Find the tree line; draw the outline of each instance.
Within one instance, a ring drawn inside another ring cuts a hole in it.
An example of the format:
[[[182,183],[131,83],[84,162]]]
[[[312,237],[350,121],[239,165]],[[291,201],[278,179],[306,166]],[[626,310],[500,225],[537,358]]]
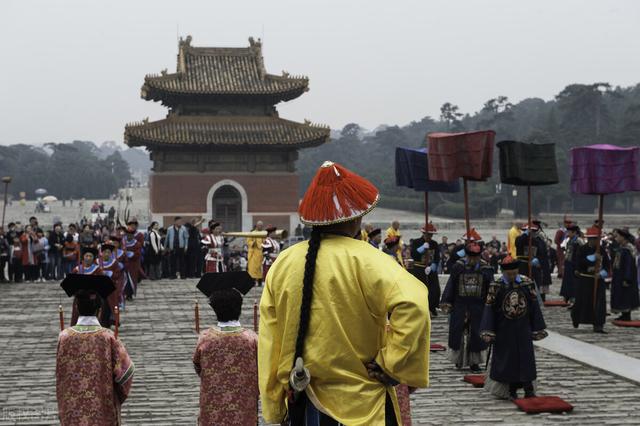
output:
[[[104,158],[99,157],[99,151],[93,142],[75,141],[71,143],[49,143],[42,146],[19,144],[0,147],[0,175],[11,176],[12,180],[9,186],[9,194],[17,199],[20,192],[25,192],[27,199],[34,199],[36,189],[43,188],[60,199],[81,198],[105,199],[117,193],[118,189],[124,187],[131,176],[128,164],[117,150]]]
[[[440,116],[436,118],[428,116],[404,126],[390,126],[363,137],[363,129],[356,123],[347,124],[338,136],[322,146],[301,151],[298,168],[301,175],[300,192],[307,187],[317,168],[324,160],[332,159],[356,171],[372,181],[381,190],[381,206],[419,211],[423,210],[423,194],[395,186],[395,147],[421,148],[426,146],[426,134],[433,132],[457,132],[487,129],[496,130],[496,140],[515,140],[533,143],[555,143],[556,154],[560,183],[534,190],[534,211],[592,213],[596,207],[596,197],[572,194],[570,190],[569,148],[593,144],[640,145],[640,84],[630,87],[612,87],[609,83],[597,82],[592,84],[572,84],[567,86],[552,99],[529,98],[516,103],[510,102],[507,96],[497,96],[486,101],[479,110],[473,113],[464,113],[453,102],[445,102],[440,109]],[[486,182],[470,183],[471,203],[475,216],[494,217],[503,208],[514,209],[519,216],[526,215],[526,189],[500,184],[498,154],[496,147],[493,177]],[[430,197],[431,210],[433,214],[449,217],[463,217],[462,194],[432,193]],[[640,199],[632,193],[606,197],[606,211],[625,213],[640,212]]]

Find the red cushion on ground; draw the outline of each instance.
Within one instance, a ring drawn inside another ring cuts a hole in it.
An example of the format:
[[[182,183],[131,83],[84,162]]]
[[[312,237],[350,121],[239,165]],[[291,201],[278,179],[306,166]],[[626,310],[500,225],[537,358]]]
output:
[[[544,306],[547,307],[565,307],[569,305],[567,302],[561,299],[557,299],[555,300],[548,300],[544,302]]]
[[[617,326],[624,327],[640,327],[640,320],[627,321],[621,320],[613,320],[612,323]]]
[[[529,414],[534,414],[546,412],[553,413],[570,412],[573,410],[573,406],[559,397],[553,396],[544,396],[540,397],[524,398],[517,399],[513,401],[520,409]]]
[[[464,381],[471,384],[475,387],[479,388],[484,387],[485,381],[485,375],[481,374],[471,374],[469,375],[465,375],[463,378]]]
[[[436,343],[431,343],[430,346],[430,351],[434,352],[439,351],[446,351],[446,347],[440,344]]]

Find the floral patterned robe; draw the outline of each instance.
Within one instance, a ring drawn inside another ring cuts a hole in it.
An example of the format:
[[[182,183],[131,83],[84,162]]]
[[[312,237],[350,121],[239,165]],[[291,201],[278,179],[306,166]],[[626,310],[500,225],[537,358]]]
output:
[[[61,425],[95,426],[120,424],[120,407],[127,397],[131,388],[134,366],[121,342],[117,340],[111,331],[96,325],[78,325],[61,331],[58,341],[56,369],[56,388],[59,417]]]
[[[253,331],[238,327],[225,327],[221,329],[211,328],[200,335],[193,358],[194,367],[201,380],[199,425],[230,425],[255,426],[257,422],[258,396],[259,398],[257,362],[257,336]]]

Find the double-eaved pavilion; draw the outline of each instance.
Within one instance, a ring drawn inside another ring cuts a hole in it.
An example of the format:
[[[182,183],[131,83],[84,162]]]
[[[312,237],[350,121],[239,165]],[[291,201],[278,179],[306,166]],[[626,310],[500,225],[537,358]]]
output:
[[[170,224],[174,216],[215,218],[229,231],[249,231],[258,220],[290,230],[297,225],[298,181],[295,165],[299,149],[321,145],[329,139],[329,127],[291,121],[280,118],[275,106],[279,102],[295,99],[308,90],[308,77],[269,74],[265,71],[260,41],[249,40],[249,48],[216,48],[191,46],[191,36],[180,40],[176,72],[146,76],[141,91],[142,99],[158,101],[169,108],[167,118],[157,121],[128,124],[125,128],[125,143],[132,147],[144,146],[150,152],[153,168],[149,180],[151,218],[165,224]]]

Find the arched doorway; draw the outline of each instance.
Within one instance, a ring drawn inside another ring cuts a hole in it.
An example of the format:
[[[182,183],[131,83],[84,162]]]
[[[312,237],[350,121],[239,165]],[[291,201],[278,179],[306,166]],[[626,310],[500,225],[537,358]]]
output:
[[[223,230],[231,232],[242,231],[242,198],[240,192],[234,187],[230,185],[223,185],[216,190],[213,195],[212,206],[212,218],[222,224]]]

